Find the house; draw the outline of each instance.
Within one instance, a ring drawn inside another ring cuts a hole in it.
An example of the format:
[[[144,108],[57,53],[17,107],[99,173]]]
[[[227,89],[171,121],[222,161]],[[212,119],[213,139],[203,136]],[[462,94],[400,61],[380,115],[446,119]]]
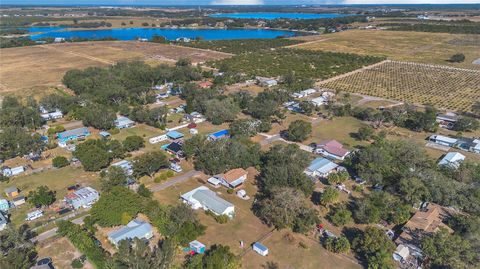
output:
[[[187,37],[179,37],[178,39],[177,37],[175,41],[178,42],[183,42],[187,43],[191,41],[191,39]]]
[[[327,104],[328,103],[328,99],[322,96],[315,98],[309,101],[314,105],[314,106],[319,107]]]
[[[291,96],[295,98],[303,98],[315,93],[316,93],[316,89],[308,89],[298,92],[292,94]]]
[[[3,168],[2,172],[4,176],[9,177],[15,176],[25,172],[25,168],[22,166],[12,168],[6,167]]]
[[[24,204],[25,204],[25,196],[21,195],[18,196],[12,199],[12,202],[13,206],[18,207]]]
[[[236,168],[238,169],[233,169],[223,174],[216,175],[215,178],[216,178],[220,181],[220,185],[221,184],[228,188],[235,188],[241,185],[246,181],[248,173],[247,171],[241,168]]]
[[[262,244],[258,242],[256,242],[252,245],[252,249],[259,254],[263,256],[267,256],[269,251],[267,247]]]
[[[63,113],[59,110],[57,108],[57,110],[50,112],[43,113],[40,115],[43,119],[47,121],[50,120],[54,120],[58,119],[63,118]]]
[[[173,143],[168,144],[165,148],[166,151],[170,153],[179,157],[183,156],[182,146],[181,144],[176,142],[171,142]]]
[[[453,128],[455,124],[458,120],[458,118],[457,114],[453,113],[447,113],[445,114],[441,114],[437,115],[436,120],[440,127],[448,129],[453,129]]]
[[[227,201],[217,196],[217,194],[209,189],[209,187],[201,186],[191,191],[181,195],[181,198],[183,202],[191,206],[194,210],[202,208],[206,211],[208,210],[217,215],[226,215],[230,218],[233,218],[235,213],[234,205]]]
[[[474,141],[475,145],[470,147],[470,151],[474,152],[475,153],[480,154],[480,139],[475,139]]]
[[[74,191],[74,192],[67,194],[64,199],[66,203],[75,209],[77,209],[81,207],[87,207],[91,205],[96,202],[99,198],[99,193],[94,189],[90,187],[85,187]]]
[[[228,138],[229,136],[229,131],[224,129],[216,132],[209,135],[208,136],[208,140],[212,141],[223,138]]]
[[[137,219],[134,219],[126,225],[119,229],[108,233],[108,238],[111,243],[118,246],[119,242],[123,240],[130,240],[135,238],[142,239],[151,239],[153,236],[153,231],[152,227],[148,222]]]
[[[158,135],[160,136],[156,136],[149,139],[149,143],[153,144],[158,143],[164,141],[168,139],[167,135]]]
[[[135,124],[135,122],[126,117],[122,116],[119,116],[114,122],[115,127],[119,129],[130,128],[134,126]]]
[[[37,219],[43,216],[43,211],[39,210],[37,210],[27,213],[26,221],[32,221]]]
[[[256,77],[257,82],[260,86],[265,87],[269,87],[276,86],[278,83],[278,81],[274,79],[270,78],[260,77]]]
[[[304,173],[313,178],[315,178],[319,177],[323,178],[327,177],[330,173],[334,172],[339,166],[336,164],[325,158],[315,158],[311,163],[306,169]]]
[[[466,151],[470,151],[476,153],[480,153],[480,139],[471,138],[463,137],[459,137],[457,142],[455,146],[456,146],[461,149]]]
[[[426,235],[434,233],[440,230],[440,228],[444,228],[451,233],[453,233],[452,229],[442,222],[443,220],[449,216],[448,210],[439,205],[431,203],[424,203],[421,207],[402,228],[402,232],[396,240],[397,245],[403,244],[405,246],[409,248],[410,253],[414,256],[421,256],[421,250],[419,246],[422,238]]]
[[[7,218],[4,216],[2,212],[0,212],[0,231],[4,230],[5,229],[8,222],[7,223]]]
[[[170,169],[175,172],[179,173],[183,171],[182,167],[178,164],[174,162],[173,161],[170,165]]]
[[[186,120],[191,122],[196,123],[204,122],[206,120],[204,116],[201,114],[197,112],[193,112],[189,114],[185,114],[184,117]]]
[[[282,105],[290,111],[296,112],[298,113],[302,113],[304,112],[300,106],[300,103],[299,103],[295,101],[288,101],[290,102],[286,102]]]
[[[7,187],[4,191],[7,197],[9,198],[13,198],[19,195],[19,189],[14,186],[10,186],[12,187]]]
[[[324,155],[325,157],[338,160],[344,160],[346,156],[351,152],[345,149],[344,149],[342,144],[335,140],[325,140],[316,145],[315,152],[315,153]]]
[[[61,37],[57,37],[55,38],[54,39],[54,43],[61,43],[65,42],[65,38]]]
[[[457,152],[449,152],[439,161],[438,165],[441,166],[447,166],[451,168],[455,168],[455,169],[459,167],[461,162],[465,160],[466,157],[462,154]]]
[[[177,131],[173,130],[168,132],[167,132],[166,136],[170,139],[173,140],[177,140],[183,138],[184,136],[183,134]]]
[[[444,136],[440,135],[433,135],[429,137],[429,140],[437,144],[445,146],[451,147],[455,146],[458,141],[457,139]]]
[[[4,199],[0,199],[0,211],[7,212],[9,210],[10,206],[10,204],[8,200]]]
[[[205,89],[209,88],[213,86],[213,83],[210,81],[202,81],[204,82],[200,82],[197,84],[200,88]]]
[[[127,160],[123,160],[112,164],[111,166],[118,167],[122,169],[125,173],[125,174],[129,176],[133,174],[133,166],[131,162]]]
[[[190,251],[196,254],[203,254],[205,252],[206,248],[206,246],[200,242],[196,240],[189,242],[189,247]]]
[[[57,134],[57,139],[62,142],[66,142],[72,140],[81,139],[86,137],[90,135],[90,133],[87,127],[80,127],[82,128],[78,128],[70,130],[65,131]]]

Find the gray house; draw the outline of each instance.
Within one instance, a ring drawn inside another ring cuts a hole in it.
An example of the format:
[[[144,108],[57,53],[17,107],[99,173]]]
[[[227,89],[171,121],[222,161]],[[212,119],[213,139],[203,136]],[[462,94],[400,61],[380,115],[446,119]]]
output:
[[[123,240],[128,240],[136,238],[141,239],[149,239],[153,237],[153,233],[152,226],[147,222],[137,219],[133,219],[135,220],[130,221],[127,225],[117,230],[108,233],[108,238],[111,243],[118,246],[119,242]]]
[[[99,198],[99,193],[94,189],[90,187],[84,187],[66,195],[65,198],[65,202],[71,206],[75,209],[77,209],[81,207],[86,207],[91,205],[96,202]]]

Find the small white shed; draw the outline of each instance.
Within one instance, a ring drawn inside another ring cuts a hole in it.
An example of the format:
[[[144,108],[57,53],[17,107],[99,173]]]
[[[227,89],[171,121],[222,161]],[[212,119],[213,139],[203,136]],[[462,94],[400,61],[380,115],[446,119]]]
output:
[[[263,256],[267,256],[268,254],[268,248],[260,243],[259,242],[255,242],[252,246],[253,250],[259,254]]]

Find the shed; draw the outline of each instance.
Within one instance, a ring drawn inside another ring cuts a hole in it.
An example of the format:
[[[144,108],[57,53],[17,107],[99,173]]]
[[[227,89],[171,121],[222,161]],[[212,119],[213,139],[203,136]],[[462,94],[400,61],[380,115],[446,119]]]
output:
[[[199,254],[203,254],[205,252],[206,248],[206,246],[200,242],[196,240],[192,241],[189,244],[190,251],[194,251],[192,252]]]
[[[198,130],[194,128],[193,128],[189,130],[190,134],[194,135],[198,134]]]
[[[105,131],[101,131],[100,133],[99,131],[99,135],[103,138],[107,138],[111,136],[111,134],[110,133]]]
[[[460,165],[460,163],[464,161],[466,157],[462,154],[457,152],[449,152],[439,161],[438,165],[441,166],[446,166],[457,169]]]
[[[256,242],[252,245],[252,249],[259,254],[263,256],[267,256],[269,251],[267,247],[262,244],[258,242]]]
[[[170,131],[166,134],[168,138],[173,139],[171,140],[175,140],[183,138],[184,136],[183,134],[177,131],[173,130],[171,131]]]
[[[220,185],[221,181],[215,177],[211,177],[206,181],[216,187],[218,187]]]
[[[16,186],[10,186],[12,187],[7,187],[4,191],[7,197],[13,198],[14,197],[18,196],[19,192],[18,188],[14,187]]]
[[[12,199],[12,204],[16,207],[18,207],[24,204],[25,204],[25,196],[21,195],[18,196]]]

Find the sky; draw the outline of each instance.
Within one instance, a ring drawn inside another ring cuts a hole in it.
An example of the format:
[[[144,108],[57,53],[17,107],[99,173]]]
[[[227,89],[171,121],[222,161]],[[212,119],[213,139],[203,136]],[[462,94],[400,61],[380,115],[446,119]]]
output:
[[[290,5],[313,4],[327,4],[331,5],[340,4],[346,5],[351,4],[457,4],[480,3],[480,0],[0,0],[0,4],[13,4],[56,5],[60,4],[67,5],[89,4],[100,5],[210,5],[208,4],[217,5]]]

